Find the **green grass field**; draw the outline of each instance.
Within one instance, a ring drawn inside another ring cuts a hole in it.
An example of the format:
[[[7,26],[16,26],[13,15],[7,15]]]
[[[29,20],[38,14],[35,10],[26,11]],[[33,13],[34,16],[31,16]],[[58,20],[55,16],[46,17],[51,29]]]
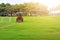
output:
[[[7,18],[8,18],[10,17],[6,17],[6,19],[4,19],[4,23],[3,21],[2,23],[0,19],[0,40],[60,40],[60,17],[50,17],[52,16],[45,17],[41,17],[37,16],[39,17],[24,17],[24,22],[20,23],[16,23],[15,21],[16,17],[12,17],[12,21],[10,22],[9,23]],[[0,18],[1,20],[1,16]]]

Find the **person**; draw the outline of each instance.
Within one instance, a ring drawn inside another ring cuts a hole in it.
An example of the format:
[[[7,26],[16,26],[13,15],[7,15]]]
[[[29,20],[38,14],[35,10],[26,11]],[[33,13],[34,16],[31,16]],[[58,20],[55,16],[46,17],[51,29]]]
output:
[[[17,16],[16,22],[23,22],[23,19],[22,14],[18,13]]]

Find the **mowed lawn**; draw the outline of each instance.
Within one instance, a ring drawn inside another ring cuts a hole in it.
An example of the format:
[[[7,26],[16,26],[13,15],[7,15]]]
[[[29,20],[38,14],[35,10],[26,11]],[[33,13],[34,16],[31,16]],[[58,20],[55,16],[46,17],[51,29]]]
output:
[[[20,23],[16,23],[16,17],[12,17],[12,21],[10,22],[8,22],[8,18],[10,17],[6,17],[6,19],[4,19],[4,22],[1,22],[1,18],[3,17],[0,17],[0,40],[60,40],[60,17],[56,17],[48,16],[43,17],[37,16],[38,17],[31,16],[33,17],[24,17],[24,22]]]

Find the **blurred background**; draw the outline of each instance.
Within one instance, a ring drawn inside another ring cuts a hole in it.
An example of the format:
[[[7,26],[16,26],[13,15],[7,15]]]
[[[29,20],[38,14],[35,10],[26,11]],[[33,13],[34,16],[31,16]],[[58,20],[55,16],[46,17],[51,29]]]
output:
[[[60,15],[60,0],[0,0],[0,16],[16,16],[16,12],[23,12],[23,15],[26,16],[53,16]]]

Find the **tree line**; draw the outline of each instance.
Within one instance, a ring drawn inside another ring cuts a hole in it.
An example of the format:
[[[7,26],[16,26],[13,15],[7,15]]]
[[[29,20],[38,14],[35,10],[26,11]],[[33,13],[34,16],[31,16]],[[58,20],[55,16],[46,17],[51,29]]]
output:
[[[32,3],[28,3],[18,4],[12,5],[8,3],[4,4],[6,3],[1,3],[0,6],[0,16],[5,16],[11,14],[11,16],[15,15],[17,11],[18,12],[23,12],[23,15],[26,16],[29,14],[32,16],[33,15],[37,15],[44,16],[48,15],[48,13],[47,6],[46,6],[42,4],[36,3],[34,3],[30,2]]]

